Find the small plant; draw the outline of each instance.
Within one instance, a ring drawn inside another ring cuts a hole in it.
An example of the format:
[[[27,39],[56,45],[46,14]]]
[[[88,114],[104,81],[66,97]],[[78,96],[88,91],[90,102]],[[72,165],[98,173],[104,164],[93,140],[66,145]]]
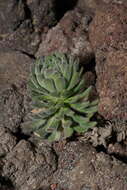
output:
[[[35,132],[38,136],[45,138],[51,141],[56,141],[62,138],[66,138],[71,136],[75,132],[82,133],[86,132],[90,128],[95,126],[97,122],[90,121],[91,118],[97,110],[97,101],[90,102],[88,99],[92,87],[91,86],[87,89],[84,88],[83,69],[79,67],[78,61],[69,56],[62,54],[54,54],[50,56],[46,56],[41,59],[38,59],[35,63],[32,68],[29,84],[30,89],[32,98],[34,102],[34,106],[36,110],[32,117],[31,127]]]

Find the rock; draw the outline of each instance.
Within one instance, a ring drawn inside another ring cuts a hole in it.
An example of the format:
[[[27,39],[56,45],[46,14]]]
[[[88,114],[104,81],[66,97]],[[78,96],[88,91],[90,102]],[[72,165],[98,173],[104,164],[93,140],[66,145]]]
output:
[[[112,119],[116,118],[127,119],[127,110],[126,106],[127,102],[126,100],[127,90],[126,86],[127,80],[127,75],[126,77],[127,70],[126,66],[127,52],[126,53],[127,47],[127,25],[126,20],[127,22],[126,6],[114,4],[109,6],[104,7],[96,12],[96,15],[91,24],[89,30],[89,36],[95,53],[96,59],[96,63],[97,85],[97,90],[99,94],[100,98],[99,109],[99,113],[107,119]]]
[[[81,190],[93,190],[91,188],[85,185],[84,184],[81,188]]]
[[[18,87],[22,85],[27,82],[28,77],[30,69],[31,63],[32,65],[33,60],[29,57],[27,55],[16,52],[11,51],[9,52],[2,52],[4,51],[0,52],[0,87],[1,89],[5,89],[9,86],[12,85],[16,85]]]
[[[46,27],[50,27],[55,24],[56,20],[55,19],[55,0],[48,0],[42,1],[38,0],[26,1],[22,0],[16,1],[18,0],[4,1],[2,0],[0,3],[0,10],[1,14],[0,21],[1,28],[0,29],[0,50],[8,51],[9,49],[14,50],[22,52],[31,55],[29,56],[34,56],[38,48],[41,39],[40,38],[40,33],[44,31]]]
[[[112,127],[116,135],[117,142],[124,142],[126,145],[127,135],[127,124],[126,120],[114,120],[114,122],[112,122]]]
[[[126,120],[127,118],[127,84],[127,52],[123,51],[111,51],[111,52],[107,54],[106,61],[99,64],[103,64],[102,67],[98,65],[97,66],[97,88],[99,95],[100,99],[98,111],[102,115],[107,119],[113,119],[118,118],[116,119]]]
[[[101,0],[99,2],[96,0],[78,0],[77,5],[78,8],[83,11],[86,10],[84,11],[88,10],[93,14],[97,8],[97,5],[101,3],[103,1]]]
[[[11,151],[14,147],[16,144],[16,137],[10,133],[10,131],[8,129],[4,128],[1,127],[0,134],[0,158],[5,156],[6,154],[7,153]]]
[[[98,153],[97,154],[96,150],[89,145],[84,143],[74,142],[69,142],[71,143],[67,143],[63,150],[59,152],[58,169],[54,174],[53,181],[54,183],[58,184],[58,189],[80,190],[84,189],[97,190],[102,190],[115,189],[119,190],[127,188],[126,177],[127,169],[126,164],[125,164],[110,156],[102,152]]]
[[[3,127],[8,128],[13,132],[17,132],[17,131],[19,127],[21,122],[24,115],[23,100],[23,95],[19,93],[16,89],[12,88],[8,88],[0,93],[0,127]]]
[[[30,143],[25,141],[26,140],[21,140],[15,147],[12,152],[10,152],[7,156],[3,167],[3,171],[2,175],[8,177],[9,177],[9,179],[13,181],[14,186],[19,190],[32,190],[39,189],[44,183],[44,188],[48,183],[48,177],[50,177],[56,169],[56,159],[50,148],[45,146],[41,145],[37,148],[34,148]]]
[[[110,2],[110,4],[113,3],[120,4],[127,5],[127,1],[125,0],[103,0],[104,2],[109,4]]]
[[[18,52],[24,53],[32,57],[33,57],[37,50],[40,42],[40,36],[39,32],[35,32],[32,25],[30,20],[25,20],[20,26],[17,30],[9,34],[2,37],[0,43],[0,51],[4,51],[7,52],[9,50],[20,51]]]
[[[84,142],[89,141],[91,143],[93,143],[91,144],[95,147],[101,146],[100,145],[105,147],[106,149],[109,142],[111,137],[112,137],[112,133],[113,129],[112,130],[112,125],[107,125],[109,124],[105,125],[105,127],[94,127],[92,131],[90,131],[86,132],[83,136],[79,137],[79,139],[82,143],[83,140]]]
[[[123,159],[126,163],[127,153],[127,146],[122,146],[122,144],[118,143],[114,143],[116,144],[109,144],[108,149],[108,153],[112,155],[112,154],[117,156],[123,158]]]
[[[80,61],[87,63],[91,61],[93,58],[93,52],[90,44],[88,38],[88,33],[87,33],[89,22],[91,21],[91,17],[88,15],[84,15],[84,16],[75,9],[76,10],[70,11],[68,11],[56,26],[49,30],[47,34],[46,35],[42,35],[42,43],[41,43],[38,51],[36,54],[37,57],[50,54],[54,52],[57,52],[68,53],[74,56],[79,57]]]
[[[1,14],[0,23],[1,26],[0,31],[0,50],[8,51],[9,49],[14,50],[22,52],[34,57],[34,55],[36,52],[39,46],[40,40],[40,33],[44,32],[46,28],[50,27],[54,25],[56,21],[55,18],[55,0],[48,0],[43,1],[37,0],[28,1],[30,0],[25,1],[21,0],[17,1],[17,0],[6,1],[6,2],[2,0],[2,2],[0,2],[0,10]]]
[[[32,22],[35,28],[38,29],[43,29],[43,27],[48,26],[46,27],[50,27],[56,23],[55,6],[55,0],[42,0],[44,1],[38,0],[28,0],[26,1],[27,5],[27,6],[30,11],[31,16],[32,20]]]
[[[102,6],[111,5],[112,3],[115,4],[122,4],[127,5],[127,4],[126,0],[78,0],[77,5],[78,8],[83,11],[86,10],[84,11],[88,10],[93,14],[94,14],[96,10],[101,10]]]
[[[27,113],[30,109],[30,103],[31,101],[28,95],[28,92],[26,88],[27,83],[30,70],[30,67],[33,61],[34,60],[24,54],[23,54],[16,52],[11,51],[7,52],[0,52],[0,58],[1,56],[0,63],[0,90],[1,88],[0,97],[0,126],[2,126],[8,128],[13,132],[17,132],[18,128],[19,128],[25,114],[26,111]]]
[[[127,25],[126,20],[127,22],[127,17],[126,6],[113,4],[115,5],[103,6],[102,5],[101,9],[96,11],[96,14],[89,28],[89,37],[95,52],[99,49],[105,52],[106,51],[113,49],[127,49],[127,34],[126,36],[127,30]]]
[[[16,30],[20,25],[23,21],[25,18],[25,9],[24,5],[23,0],[18,0],[20,1],[14,0],[1,0],[0,3],[0,39],[2,35],[6,35],[6,34]]]

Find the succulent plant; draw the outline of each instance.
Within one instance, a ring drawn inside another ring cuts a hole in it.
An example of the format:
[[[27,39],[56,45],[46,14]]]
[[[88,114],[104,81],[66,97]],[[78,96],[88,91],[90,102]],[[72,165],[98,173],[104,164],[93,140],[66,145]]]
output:
[[[85,89],[84,85],[83,72],[83,68],[80,68],[78,60],[64,54],[57,53],[52,55],[43,57],[43,58],[37,60],[33,66],[32,66],[30,79],[28,84],[31,92],[31,96],[33,100],[35,109],[37,111],[33,111],[32,120],[30,125],[35,133],[36,134],[41,137],[46,138],[51,141],[57,141],[57,140],[69,137],[75,132],[82,133],[86,132],[88,129],[95,126],[96,122],[90,120],[93,115],[97,112],[97,101],[92,101],[91,103],[88,99],[92,87]]]

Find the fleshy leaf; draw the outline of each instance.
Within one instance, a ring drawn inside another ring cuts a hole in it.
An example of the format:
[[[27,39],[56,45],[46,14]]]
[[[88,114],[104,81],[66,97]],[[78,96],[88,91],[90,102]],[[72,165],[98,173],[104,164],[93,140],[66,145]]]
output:
[[[34,120],[30,125],[31,129],[32,127],[34,131],[35,130],[39,129],[39,127],[45,124],[46,120],[41,119],[39,120]]]
[[[75,126],[74,129],[76,132],[83,133],[87,131],[89,129],[95,127],[97,123],[95,122],[94,122],[91,121],[87,123],[83,126]]]
[[[62,77],[58,77],[60,76],[56,77],[58,76],[54,77],[54,81],[55,85],[57,91],[59,92],[63,91],[66,87],[66,80]]]
[[[87,101],[85,102],[81,103],[83,102],[80,103],[70,104],[71,107],[77,111],[83,113],[87,113],[85,112],[85,108],[86,108],[91,104],[89,103],[91,102]]]
[[[66,126],[64,129],[64,137],[67,138],[71,136],[72,136],[73,132],[73,129],[70,127]]]
[[[71,97],[66,100],[67,103],[75,103],[75,102],[80,100],[81,99],[85,97],[86,98],[88,98],[90,92],[92,88],[91,85],[89,88],[80,94],[76,95]]]
[[[54,141],[58,141],[59,140],[61,135],[60,131],[54,131],[48,138],[48,139],[50,142]]]

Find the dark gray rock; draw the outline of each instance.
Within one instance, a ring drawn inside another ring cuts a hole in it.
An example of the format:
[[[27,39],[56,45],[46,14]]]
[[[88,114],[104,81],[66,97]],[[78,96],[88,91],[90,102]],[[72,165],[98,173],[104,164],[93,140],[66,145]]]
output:
[[[0,52],[0,58],[1,56],[0,63],[0,113],[0,126],[3,127],[8,128],[15,133],[18,129],[23,118],[25,111],[27,111],[29,106],[30,99],[28,96],[26,88],[27,83],[30,70],[30,67],[33,61],[33,60],[26,55],[16,52],[11,51],[9,52]]]
[[[24,21],[17,30],[9,34],[2,37],[0,43],[0,51],[7,51],[11,50],[18,51],[22,53],[24,53],[30,55],[31,57],[34,56],[34,55],[38,48],[40,41],[40,37],[39,33],[34,31],[33,26],[31,23],[31,20],[28,19]]]
[[[34,190],[44,186],[44,187],[48,186],[48,179],[53,173],[56,169],[56,156],[55,156],[50,148],[42,144],[43,145],[40,144],[38,148],[34,148],[30,143],[25,141],[26,140],[21,140],[15,147],[12,152],[9,153],[4,161],[3,171],[2,175],[8,177],[9,177],[9,179],[13,181],[13,183],[18,190]]]
[[[15,146],[17,142],[15,141],[17,140],[15,136],[11,134],[11,132],[7,129],[1,127],[0,130],[0,158],[4,157],[5,155],[6,157],[6,153],[10,152],[14,147]]]
[[[13,132],[17,132],[18,129],[20,125],[22,118],[24,114],[23,105],[23,95],[21,95],[18,91],[13,88],[9,88],[9,89],[2,91],[0,95],[0,127],[3,127],[8,128]]]
[[[14,0],[1,0],[0,3],[0,38],[2,34],[3,35],[7,35],[6,34],[16,30],[23,21],[25,18],[25,12],[23,0],[18,0],[20,1]]]
[[[49,27],[55,24],[56,21],[55,16],[55,2],[56,4],[55,0],[27,0],[27,5],[30,11],[32,20],[32,23],[36,29],[44,29],[42,28],[46,26]]]

